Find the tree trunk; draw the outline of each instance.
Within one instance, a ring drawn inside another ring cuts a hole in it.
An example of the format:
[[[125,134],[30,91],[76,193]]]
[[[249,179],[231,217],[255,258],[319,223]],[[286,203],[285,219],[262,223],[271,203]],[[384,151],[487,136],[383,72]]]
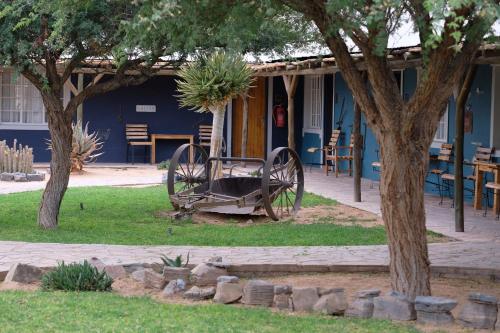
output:
[[[213,115],[213,120],[211,138],[210,157],[220,157],[221,155],[223,134],[224,123],[225,111],[225,105],[221,106],[215,106],[209,109]],[[218,178],[222,176],[222,167],[221,163],[213,163],[212,168],[212,179]]]
[[[50,165],[51,175],[43,193],[38,215],[38,223],[41,228],[48,229],[56,228],[58,224],[58,217],[61,203],[68,184],[71,167],[71,161],[70,161],[72,142],[72,138],[71,117],[62,112],[62,105],[60,110],[54,111],[48,111],[48,117],[49,129],[51,137],[51,161]]]
[[[381,186],[380,184],[382,214],[387,234],[390,257],[390,267],[392,289],[403,293],[412,299],[418,296],[430,295],[430,272],[427,246],[424,201],[424,184],[428,160],[428,148],[420,142],[416,142],[410,138],[406,138],[399,133],[390,132],[383,135],[380,142],[381,150]]]
[[[463,170],[464,148],[464,120],[465,108],[475,74],[477,66],[471,63],[466,73],[463,83],[461,84],[459,93],[457,97],[456,110],[455,119],[456,117],[455,150],[455,186],[454,190],[455,210],[455,232],[464,232],[464,189]]]
[[[361,154],[362,148],[361,125],[361,111],[360,106],[356,103],[354,107],[353,136],[354,134],[353,157],[353,163],[354,197],[354,202],[361,202],[361,185],[362,165]]]
[[[242,128],[242,134],[241,153],[241,157],[246,159],[247,155],[247,151],[246,153],[247,148],[248,134],[248,96],[249,95],[245,94],[242,96],[243,102],[243,107]],[[242,166],[246,168],[246,163],[242,161]]]

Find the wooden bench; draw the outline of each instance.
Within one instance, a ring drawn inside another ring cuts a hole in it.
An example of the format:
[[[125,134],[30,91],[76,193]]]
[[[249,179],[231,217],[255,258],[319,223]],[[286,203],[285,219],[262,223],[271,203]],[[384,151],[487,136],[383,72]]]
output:
[[[130,149],[132,152],[132,164],[136,163],[135,162],[135,147],[141,146],[145,146],[145,162],[147,161],[146,156],[148,146],[150,147],[152,146],[152,142],[149,137],[148,128],[148,124],[126,124],[125,133],[126,131],[127,149],[127,153],[126,160],[128,164],[129,159],[128,159]]]

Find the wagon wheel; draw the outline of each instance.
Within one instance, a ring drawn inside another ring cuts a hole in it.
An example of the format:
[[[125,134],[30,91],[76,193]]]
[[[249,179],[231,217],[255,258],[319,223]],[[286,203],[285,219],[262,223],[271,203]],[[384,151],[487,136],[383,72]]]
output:
[[[268,215],[274,220],[293,215],[299,210],[303,196],[304,186],[304,176],[302,164],[296,152],[289,148],[283,146],[272,151],[264,166],[262,181],[262,194],[264,207]]]
[[[206,170],[206,163],[208,156],[206,152],[202,146],[195,144],[182,144],[175,152],[170,162],[168,171],[167,186],[169,197],[174,209],[178,210],[180,208],[178,204],[172,202],[172,196],[180,192],[182,192],[199,185],[207,181]]]

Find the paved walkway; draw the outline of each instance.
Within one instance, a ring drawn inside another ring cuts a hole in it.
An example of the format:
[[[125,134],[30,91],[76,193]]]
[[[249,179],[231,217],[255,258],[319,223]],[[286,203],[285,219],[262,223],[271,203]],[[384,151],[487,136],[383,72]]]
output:
[[[86,166],[83,173],[71,173],[68,187],[99,186],[113,186],[136,185],[148,185],[161,183],[163,174],[166,170],[159,170],[154,166],[146,164],[138,164],[134,165],[126,164],[97,164]],[[49,177],[47,176],[45,181],[41,182],[24,182],[20,183],[12,182],[0,182],[0,194],[6,194],[44,189]],[[36,165],[36,170],[46,172],[48,165]]]
[[[213,256],[221,256],[232,265],[296,265],[304,267],[350,265],[354,266],[365,265],[375,266],[388,265],[388,253],[387,246],[349,246],[331,247],[327,246],[307,247],[216,247],[182,246],[135,246],[84,244],[33,243],[4,241],[0,243],[0,271],[6,271],[15,262],[31,263],[43,267],[52,266],[61,260],[68,262],[79,261],[93,257],[97,257],[107,264],[124,264],[160,262],[160,255],[166,255],[172,257],[179,255],[185,256],[190,252],[190,263],[196,264],[204,261]],[[500,244],[483,242],[454,242],[450,243],[431,244],[429,248],[432,266],[480,268],[500,270],[500,256],[496,255],[500,250]]]
[[[500,245],[500,221],[496,220],[491,208],[487,217],[482,217],[483,211],[474,210],[470,203],[465,203],[465,233],[459,233],[454,231],[454,209],[452,208],[450,199],[446,199],[440,207],[438,196],[427,195],[425,199],[427,224],[427,228],[434,231],[462,241],[477,241],[494,242]],[[365,179],[362,180],[362,202],[353,202],[353,178],[342,175],[337,178],[331,175],[327,177],[319,169],[313,169],[311,173],[308,168],[305,176],[306,180],[305,187],[307,191],[322,195],[326,197],[334,199],[344,204],[375,213],[380,215],[380,197],[377,183],[372,186],[372,181]],[[500,256],[499,252],[495,253]]]
[[[201,247],[179,246],[130,246],[87,244],[58,244],[11,242],[0,242],[0,271],[6,271],[15,261],[36,264],[40,266],[51,266],[61,259],[67,262],[79,261],[95,256],[109,264],[129,264],[147,262],[158,262],[161,254],[173,257],[180,254],[186,255],[189,250],[191,256],[191,263],[198,263],[216,255],[221,256],[234,265],[296,265],[304,267],[308,266],[359,265],[388,265],[388,252],[386,246],[316,247]],[[500,223],[491,217],[483,218],[480,212],[473,211],[469,206],[466,211],[466,233],[457,233],[453,231],[453,211],[447,203],[440,207],[436,197],[427,197],[426,202],[428,228],[464,241],[429,245],[432,266],[480,268],[485,269],[500,270]],[[363,202],[359,203],[352,202],[352,178],[325,176],[318,170],[306,173],[306,190],[332,198],[349,205],[379,214],[380,210],[380,200],[377,186],[370,190],[370,181],[363,180],[362,190]],[[118,165],[111,165],[104,168],[88,168],[86,175],[72,175],[69,186],[123,185],[160,183],[163,171],[150,166],[132,167],[124,168]],[[44,183],[9,183],[9,187],[0,182],[0,194],[25,191],[43,188]]]

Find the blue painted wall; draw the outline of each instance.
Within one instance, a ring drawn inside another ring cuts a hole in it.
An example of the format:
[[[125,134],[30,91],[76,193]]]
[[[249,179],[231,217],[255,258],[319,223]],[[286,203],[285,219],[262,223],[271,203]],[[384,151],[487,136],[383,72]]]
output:
[[[133,87],[124,87],[101,96],[94,97],[84,104],[84,123],[89,122],[89,129],[93,131],[110,129],[110,134],[103,147],[104,154],[99,158],[98,162],[125,162],[127,146],[125,136],[125,123],[148,123],[149,133],[180,134],[190,134],[197,135],[199,123],[210,124],[212,120],[210,113],[199,113],[180,107],[176,96],[176,89],[175,78],[171,76],[159,76],[151,79],[142,85]],[[157,162],[171,157],[176,148],[186,141],[157,140],[156,158]],[[136,112],[136,105],[156,105],[155,113]],[[136,149],[136,162],[142,162],[144,158],[144,149],[141,147]]]

